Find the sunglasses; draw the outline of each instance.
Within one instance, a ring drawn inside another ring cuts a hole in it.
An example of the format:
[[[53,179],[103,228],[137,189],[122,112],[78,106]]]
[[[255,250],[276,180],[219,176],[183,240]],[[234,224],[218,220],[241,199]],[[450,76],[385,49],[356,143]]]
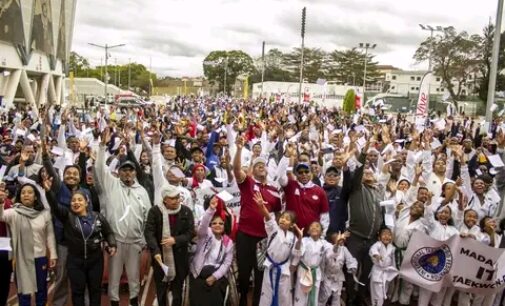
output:
[[[212,222],[211,225],[224,225],[224,222]]]
[[[296,173],[301,174],[308,174],[311,172],[307,170],[301,170]]]

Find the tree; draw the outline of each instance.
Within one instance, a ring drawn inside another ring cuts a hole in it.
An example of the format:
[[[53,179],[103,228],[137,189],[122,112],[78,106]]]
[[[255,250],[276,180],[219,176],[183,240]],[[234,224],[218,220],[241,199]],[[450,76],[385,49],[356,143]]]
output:
[[[481,100],[485,101],[487,100],[489,77],[491,66],[491,60],[495,27],[491,24],[490,24],[483,29],[483,34],[479,40],[479,54],[480,56],[479,71],[482,77],[479,80],[478,92]],[[500,48],[498,64],[498,72],[502,71],[505,67],[505,32],[502,32],[500,39]],[[496,88],[497,91],[501,91],[505,90],[505,76],[498,73],[497,77]]]
[[[304,48],[304,59],[303,78],[312,83],[316,82],[320,78],[325,78],[326,74],[325,67],[326,69],[325,61],[327,60],[327,56],[326,52],[318,48]],[[300,68],[301,52],[301,48],[294,48],[292,52],[285,55],[283,60],[284,66],[288,68],[291,71],[293,76],[296,76],[296,81],[299,81]]]
[[[428,38],[419,46],[414,55],[414,59],[418,62],[428,60],[431,56],[434,74],[442,78],[443,84],[447,89],[452,99],[457,105],[457,101],[462,97],[463,90],[469,79],[469,75],[477,71],[479,60],[479,35],[470,35],[465,31],[458,33],[452,26],[444,29],[443,34]]]
[[[228,93],[231,85],[235,84],[237,77],[243,74],[250,75],[255,71],[252,58],[245,52],[238,50],[227,51],[217,50],[209,53],[205,59],[204,58],[203,67],[204,75],[212,85],[219,84],[219,90]],[[226,77],[226,88],[224,88],[224,81]],[[226,70],[226,76],[224,75]]]
[[[74,72],[74,77],[80,76],[84,76],[83,73],[86,70],[90,69],[90,65],[88,60],[84,57],[73,51],[70,53],[68,69]]]
[[[363,84],[365,53],[353,48],[344,51],[335,50],[329,54],[328,67],[328,79],[338,81],[344,84],[351,84],[355,86]],[[373,60],[374,56],[368,53],[366,57],[367,67],[367,83],[374,83],[375,79],[380,76],[377,70],[377,62]]]
[[[356,99],[355,93],[353,89],[349,89],[346,93],[344,97],[343,106],[343,110],[348,114],[350,114],[354,112],[355,110],[355,97]]]
[[[265,60],[264,81],[272,81],[291,82],[295,82],[299,80],[299,77],[295,76],[294,73],[286,68],[283,64],[285,55],[279,50],[274,48],[268,51],[265,55]],[[251,77],[251,83],[257,83],[261,82],[262,66],[262,61],[261,57],[256,59],[256,69]]]

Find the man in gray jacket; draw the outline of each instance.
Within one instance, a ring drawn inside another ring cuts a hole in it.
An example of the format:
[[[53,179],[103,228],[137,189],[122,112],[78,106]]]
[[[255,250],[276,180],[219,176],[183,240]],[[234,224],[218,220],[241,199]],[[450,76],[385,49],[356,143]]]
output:
[[[138,306],[138,296],[140,288],[139,275],[142,249],[145,244],[143,232],[148,212],[151,206],[147,191],[136,181],[135,163],[127,160],[122,162],[118,169],[119,178],[113,176],[105,163],[106,159],[106,145],[110,138],[110,132],[108,127],[102,135],[102,141],[97,156],[95,168],[96,176],[103,191],[106,201],[102,204],[105,209],[105,215],[110,224],[117,243],[117,254],[109,260],[109,280],[108,293],[112,306],[119,306],[119,285],[124,265],[128,278],[130,305]]]
[[[380,229],[384,222],[383,210],[380,206],[380,202],[384,200],[385,190],[383,186],[378,185],[373,169],[365,165],[366,161],[366,153],[370,144],[368,142],[362,150],[358,160],[361,164],[352,175],[348,169],[344,170],[343,191],[343,197],[348,199],[349,219],[349,225],[347,230],[350,234],[346,243],[348,249],[353,256],[358,262],[358,266],[361,267],[360,282],[369,285],[368,279],[372,266],[372,262],[368,254],[370,248],[377,240],[377,236]],[[347,305],[357,306],[364,305],[362,298],[370,295],[366,291],[366,287],[359,286],[359,295],[356,291],[355,283],[352,276],[346,278],[348,297]]]

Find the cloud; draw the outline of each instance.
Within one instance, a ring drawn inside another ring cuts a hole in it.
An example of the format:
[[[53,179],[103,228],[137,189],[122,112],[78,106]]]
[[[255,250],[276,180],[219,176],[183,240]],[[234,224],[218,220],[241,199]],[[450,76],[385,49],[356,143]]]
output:
[[[151,61],[153,70],[161,75],[180,76],[202,76],[202,60],[212,50],[243,50],[254,58],[261,55],[261,41],[266,41],[267,49],[278,48],[284,52],[300,46],[300,22],[302,7],[307,6],[306,46],[327,50],[351,48],[362,42],[376,43],[377,47],[373,52],[382,64],[390,64],[407,69],[417,67],[412,59],[415,48],[430,34],[419,29],[419,23],[444,26],[453,25],[458,31],[465,30],[471,33],[480,33],[483,26],[487,24],[490,16],[494,18],[496,7],[495,1],[453,0],[425,0],[421,2],[410,0],[399,1],[395,0],[257,0],[143,0],[87,0],[78,2],[75,21],[73,50],[89,58],[92,63],[99,63],[104,56],[103,50],[89,46],[88,42],[103,44],[125,43],[126,47],[110,50],[119,63],[126,63],[129,59],[148,66]]]

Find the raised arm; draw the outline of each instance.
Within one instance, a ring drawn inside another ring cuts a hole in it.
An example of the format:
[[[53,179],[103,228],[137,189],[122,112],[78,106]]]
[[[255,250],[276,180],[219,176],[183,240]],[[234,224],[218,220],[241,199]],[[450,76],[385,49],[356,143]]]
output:
[[[70,211],[65,207],[59,204],[56,195],[52,190],[51,186],[53,182],[53,178],[47,178],[42,182],[46,195],[47,201],[51,209],[51,213],[59,219],[63,224],[69,217],[69,215]]]
[[[215,213],[218,202],[218,200],[216,196],[214,196],[210,201],[209,206],[202,218],[197,232],[198,239],[203,239],[208,235],[209,231],[209,227],[211,220]]]
[[[241,159],[242,150],[244,145],[244,141],[243,137],[237,137],[236,142],[236,150],[233,162],[233,173],[236,179],[237,183],[243,183],[246,177],[246,173],[242,170]]]

